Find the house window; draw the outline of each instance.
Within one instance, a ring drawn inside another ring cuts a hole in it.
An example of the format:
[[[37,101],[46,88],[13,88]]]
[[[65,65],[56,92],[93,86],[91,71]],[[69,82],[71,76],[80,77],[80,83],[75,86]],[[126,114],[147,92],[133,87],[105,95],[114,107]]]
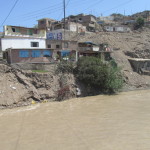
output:
[[[41,51],[39,50],[32,50],[32,57],[40,57],[41,55]]]
[[[29,51],[27,50],[20,50],[19,53],[19,57],[20,57],[24,58],[29,57]]]
[[[43,57],[48,57],[52,56],[52,55],[51,51],[47,50],[44,50],[43,53]]]
[[[47,47],[50,48],[51,48],[51,44],[48,44]]]
[[[39,42],[31,42],[31,47],[39,47]]]
[[[14,28],[11,29],[13,30],[11,31],[16,32],[16,29]]]
[[[56,45],[56,48],[60,48],[60,45]]]

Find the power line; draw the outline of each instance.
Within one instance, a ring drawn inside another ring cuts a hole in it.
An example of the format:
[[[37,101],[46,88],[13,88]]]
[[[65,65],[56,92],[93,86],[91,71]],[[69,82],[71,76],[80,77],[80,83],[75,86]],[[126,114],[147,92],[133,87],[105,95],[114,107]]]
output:
[[[122,6],[127,4],[133,1],[134,0],[129,0],[125,2],[118,5],[117,6],[103,12],[104,13],[112,10]]]
[[[96,5],[104,1],[105,0],[99,0],[101,1],[97,0],[99,1],[91,5],[87,8],[82,11],[85,11],[89,9],[91,9],[91,7]]]
[[[61,10],[63,7],[62,3],[57,3],[57,4],[44,8],[30,12],[26,13],[22,15],[11,18],[8,20],[12,19],[15,20],[13,19],[17,19],[21,17],[21,18],[26,17],[37,16],[37,13],[40,14],[43,12],[49,11],[50,9],[53,10],[51,9]],[[69,4],[70,0],[68,1],[66,6]],[[75,2],[74,0],[73,2]]]
[[[54,8],[56,9],[53,9],[53,12],[46,11],[46,12],[36,14],[29,17],[23,17],[19,19],[21,23],[22,22],[25,22],[29,20],[38,19],[39,19],[40,15],[42,17],[44,15],[57,13],[54,11],[58,10],[58,9]],[[15,20],[17,19],[16,17],[14,20],[13,18],[13,22],[12,20],[11,23],[16,22]],[[59,7],[62,9],[59,9],[60,10],[62,10],[63,7]],[[8,21],[6,22],[9,22],[11,20]],[[51,10],[52,10],[52,9],[51,8]]]
[[[2,27],[5,22],[10,15],[13,10],[18,2],[20,0],[16,0],[14,4],[6,17],[2,23],[0,27]]]
[[[22,15],[7,19],[12,22],[15,20],[19,20],[17,19],[25,21],[28,20],[32,20],[30,19],[34,18],[32,19],[37,18],[40,16],[48,14],[57,13],[53,11],[56,10],[58,10],[56,11],[62,10],[63,6],[62,7],[62,3],[58,3],[56,4],[51,6],[38,10],[33,11],[28,13],[26,13]],[[80,7],[81,5],[81,4],[86,2],[88,0],[84,0],[80,2]],[[66,3],[66,7],[67,7],[71,0],[68,0],[67,5]],[[76,1],[72,1],[71,3],[76,3]],[[62,14],[62,11],[60,15],[59,14],[59,19]],[[13,21],[10,20],[14,19],[13,20]],[[54,12],[51,12],[52,11]]]
[[[23,14],[19,16],[17,16],[14,18],[14,17],[10,19],[12,19],[23,17],[27,17],[30,16],[28,17],[33,16],[38,14],[36,13],[41,13],[47,11],[49,11],[51,9],[58,9],[60,6],[59,4],[61,3],[54,5],[53,5],[42,9],[30,12]],[[62,7],[63,6],[61,6],[61,7]]]

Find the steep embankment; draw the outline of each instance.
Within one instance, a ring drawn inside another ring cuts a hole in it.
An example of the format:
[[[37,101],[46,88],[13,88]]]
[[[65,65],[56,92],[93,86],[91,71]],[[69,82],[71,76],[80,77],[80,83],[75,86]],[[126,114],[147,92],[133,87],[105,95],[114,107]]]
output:
[[[12,68],[6,65],[0,65],[0,108],[11,107],[27,105],[31,104],[33,100],[41,102],[45,100],[49,101],[65,99],[69,98],[74,97],[76,93],[75,92],[76,89],[74,85],[75,83],[74,76],[71,74],[55,74],[54,70],[50,72],[44,73],[34,73],[30,71],[24,71],[17,69]]]
[[[139,73],[134,72],[128,60],[129,57],[130,59],[133,55],[134,56],[137,58],[149,58],[150,60],[150,29],[144,29],[141,31],[137,31],[128,33],[106,32],[101,32],[96,34],[94,33],[89,34],[91,35],[82,36],[77,39],[80,41],[91,41],[98,44],[101,43],[108,43],[113,49],[112,57],[114,58],[120,67],[122,67],[124,76],[125,76],[126,86],[128,89],[143,88],[150,87],[150,76],[142,75],[137,74]]]

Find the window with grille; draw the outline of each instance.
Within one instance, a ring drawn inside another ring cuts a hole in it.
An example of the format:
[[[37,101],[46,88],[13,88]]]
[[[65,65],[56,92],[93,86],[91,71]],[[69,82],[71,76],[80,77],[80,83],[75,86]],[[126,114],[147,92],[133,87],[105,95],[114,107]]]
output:
[[[31,42],[31,47],[39,47],[39,42]]]

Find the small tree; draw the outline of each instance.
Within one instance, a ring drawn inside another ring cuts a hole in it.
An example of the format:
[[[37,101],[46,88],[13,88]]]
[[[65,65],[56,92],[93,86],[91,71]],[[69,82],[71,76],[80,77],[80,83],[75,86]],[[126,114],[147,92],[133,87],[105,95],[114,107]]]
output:
[[[77,78],[82,82],[89,88],[89,87],[95,91],[111,93],[118,91],[123,85],[123,79],[119,68],[111,62],[102,62],[99,58],[93,57],[86,57],[79,59],[79,60],[77,64]]]
[[[144,19],[144,18],[139,17],[139,19],[138,17],[134,26],[135,31],[136,30],[143,27],[145,22]]]

